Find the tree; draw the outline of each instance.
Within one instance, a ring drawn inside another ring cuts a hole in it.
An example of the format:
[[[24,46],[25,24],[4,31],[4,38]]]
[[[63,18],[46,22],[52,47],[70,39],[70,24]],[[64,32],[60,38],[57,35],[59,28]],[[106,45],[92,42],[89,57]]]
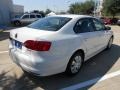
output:
[[[43,11],[39,11],[39,15],[40,14],[43,16],[41,17],[45,17],[45,12]]]
[[[62,11],[60,12],[58,13],[60,14],[67,14],[67,12]]]
[[[39,13],[39,10],[34,10],[32,11],[30,12],[32,13]]]
[[[45,15],[44,11],[34,10],[30,12],[33,13],[41,14],[42,17],[45,17]]]
[[[72,14],[80,14],[80,9],[81,5],[77,2],[78,3],[71,4],[69,7],[69,8],[68,12]]]
[[[81,3],[77,2],[70,5],[68,12],[72,14],[93,14],[94,8],[94,1],[90,0],[88,1],[87,1],[83,3]]]
[[[120,0],[104,0],[103,6],[103,10],[102,11],[104,15],[112,15],[114,19],[114,16],[118,13],[120,13]]]
[[[53,11],[49,9],[46,9],[45,14],[48,14]]]

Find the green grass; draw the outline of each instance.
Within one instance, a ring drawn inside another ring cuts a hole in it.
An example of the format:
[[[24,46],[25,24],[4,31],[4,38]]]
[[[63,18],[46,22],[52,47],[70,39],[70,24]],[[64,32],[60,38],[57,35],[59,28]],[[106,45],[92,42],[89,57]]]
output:
[[[0,33],[4,31],[2,30],[0,30]]]

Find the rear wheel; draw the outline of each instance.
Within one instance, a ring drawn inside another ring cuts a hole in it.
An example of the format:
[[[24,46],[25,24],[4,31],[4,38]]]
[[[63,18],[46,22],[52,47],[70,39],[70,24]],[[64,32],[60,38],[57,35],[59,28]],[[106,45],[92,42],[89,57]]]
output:
[[[66,72],[68,75],[75,75],[79,72],[83,62],[83,57],[81,52],[76,52],[71,58],[69,62],[67,67]]]

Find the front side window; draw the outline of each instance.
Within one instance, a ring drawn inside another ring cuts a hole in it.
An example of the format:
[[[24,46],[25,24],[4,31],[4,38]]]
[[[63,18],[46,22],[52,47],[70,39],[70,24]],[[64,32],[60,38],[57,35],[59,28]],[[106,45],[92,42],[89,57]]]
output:
[[[98,21],[100,20],[94,19],[93,20],[93,21],[96,31],[100,31],[105,29],[105,26],[101,23],[103,22]]]
[[[82,33],[95,31],[94,30],[92,23],[89,19],[85,18],[87,19],[82,19],[77,22],[74,28],[75,33]]]
[[[63,26],[71,20],[71,18],[63,17],[45,17],[47,18],[43,18],[29,25],[29,26],[27,27],[41,30],[52,31],[56,31],[63,27]]]
[[[21,18],[24,19],[29,19],[29,15],[25,15]]]

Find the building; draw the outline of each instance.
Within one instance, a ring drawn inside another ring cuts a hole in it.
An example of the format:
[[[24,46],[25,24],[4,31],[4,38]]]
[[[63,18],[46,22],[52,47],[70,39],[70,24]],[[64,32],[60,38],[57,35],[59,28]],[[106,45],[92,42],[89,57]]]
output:
[[[104,0],[97,0],[96,4],[97,3],[96,11],[96,15],[100,17],[102,16],[102,14],[103,4]]]
[[[0,0],[0,25],[7,24],[9,24],[11,18],[11,14],[13,10],[13,4],[12,0]]]
[[[24,6],[20,5],[13,5],[13,15],[11,16],[22,15],[24,12]]]
[[[12,0],[0,0],[0,25],[6,25],[10,24],[11,19],[13,18],[16,13],[19,14],[24,13],[24,7],[19,5],[14,5]]]

